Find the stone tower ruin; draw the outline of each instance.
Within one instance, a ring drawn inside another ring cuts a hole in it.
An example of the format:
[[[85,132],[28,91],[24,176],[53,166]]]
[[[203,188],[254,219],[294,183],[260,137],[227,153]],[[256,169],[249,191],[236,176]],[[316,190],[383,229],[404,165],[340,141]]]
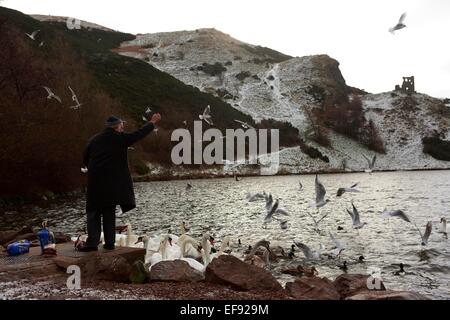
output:
[[[408,94],[413,94],[415,93],[415,89],[414,76],[410,76],[412,77],[403,77],[403,83],[401,87],[398,85],[395,86],[395,91],[401,91]]]

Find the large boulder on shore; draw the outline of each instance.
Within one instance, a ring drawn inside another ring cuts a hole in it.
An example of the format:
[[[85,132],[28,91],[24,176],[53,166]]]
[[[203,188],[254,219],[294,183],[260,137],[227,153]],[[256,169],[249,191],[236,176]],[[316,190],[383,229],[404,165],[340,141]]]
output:
[[[386,289],[382,281],[378,283],[373,283],[374,279],[369,279],[370,275],[358,274],[342,274],[337,277],[334,281],[334,285],[341,296],[343,300],[344,299],[350,296],[368,291],[385,291]],[[372,288],[376,286],[378,288]]]
[[[341,296],[335,287],[332,281],[327,278],[313,277],[309,277],[303,278],[303,277],[291,282],[287,283],[285,287],[286,290],[289,295],[298,300],[340,300]]]
[[[125,258],[115,254],[104,254],[92,253],[90,254],[78,259],[62,256],[57,256],[54,261],[60,267],[66,269],[71,265],[76,265],[80,267],[81,275],[82,279],[103,280],[128,283],[132,267]]]
[[[28,234],[32,234],[33,232],[31,228],[26,226],[25,226],[18,230],[12,230],[0,231],[0,245],[4,245],[4,246],[14,240],[21,235]]]
[[[186,261],[180,260],[175,260],[171,261],[162,261],[152,266],[150,272],[150,281],[163,281],[186,282],[196,282],[204,280],[204,276],[203,273],[191,267]]]
[[[207,266],[205,273],[205,281],[213,283],[230,286],[234,289],[244,291],[249,290],[260,290],[281,291],[283,289],[279,282],[273,277],[271,273],[259,267],[252,265],[250,265],[231,255],[222,255],[217,258],[213,259],[211,263]]]
[[[384,291],[366,291],[346,298],[346,300],[430,300],[429,298],[421,294],[415,292],[405,291],[395,291],[388,290]]]
[[[132,266],[132,268],[129,277],[131,283],[136,284],[142,284],[147,282],[149,278],[149,273],[144,264],[142,261],[135,261]]]

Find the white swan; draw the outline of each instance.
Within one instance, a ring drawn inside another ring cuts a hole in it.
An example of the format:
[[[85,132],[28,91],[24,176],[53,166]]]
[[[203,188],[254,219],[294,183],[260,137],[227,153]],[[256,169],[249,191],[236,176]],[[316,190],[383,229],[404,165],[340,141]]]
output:
[[[179,239],[177,243],[180,247],[181,256],[184,257],[191,257],[195,259],[200,258],[201,256],[201,245],[198,241],[191,237],[185,234],[184,234],[179,237]]]
[[[211,254],[211,261],[215,258],[217,258],[222,255],[225,254],[226,254],[225,251],[226,249],[231,247],[230,242],[230,238],[229,236],[225,236],[221,243],[221,246],[218,252]]]
[[[153,265],[159,262],[164,260],[168,260],[168,256],[167,245],[172,245],[170,236],[166,235],[160,243],[158,250],[158,251],[150,255],[146,254],[145,261],[146,264],[150,264],[149,271]]]
[[[211,246],[214,242],[214,238],[209,235],[209,233],[205,233],[202,238],[201,242],[202,250],[202,257],[205,267],[212,261],[210,253],[211,251]]]
[[[151,270],[152,266],[162,261],[168,261],[181,260],[187,262],[191,267],[200,272],[204,273],[206,266],[195,260],[196,259],[180,257],[181,251],[177,245],[173,244],[170,235],[166,235],[161,242],[158,251],[150,255],[147,254],[145,260],[145,264],[149,264],[149,271]],[[143,237],[143,241],[147,241],[147,247],[149,243],[148,238]]]

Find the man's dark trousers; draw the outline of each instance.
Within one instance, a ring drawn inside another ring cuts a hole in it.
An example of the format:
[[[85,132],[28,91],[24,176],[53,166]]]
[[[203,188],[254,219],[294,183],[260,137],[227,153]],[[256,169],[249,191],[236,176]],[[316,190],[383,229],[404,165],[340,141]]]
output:
[[[113,247],[115,243],[115,213],[116,205],[107,207],[95,210],[91,210],[87,212],[87,224],[88,238],[86,244],[87,247],[97,247],[99,243],[101,234],[101,221],[103,217],[103,223],[104,241],[106,246]]]

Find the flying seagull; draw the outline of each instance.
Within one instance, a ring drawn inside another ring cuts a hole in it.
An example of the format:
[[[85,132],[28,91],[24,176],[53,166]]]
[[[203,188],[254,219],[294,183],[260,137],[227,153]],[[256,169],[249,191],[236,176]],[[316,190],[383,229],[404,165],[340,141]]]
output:
[[[47,99],[49,99],[49,100],[53,98],[59,102],[60,103],[62,103],[61,99],[59,98],[61,97],[56,96],[49,87],[43,86],[43,87],[47,92],[48,94]]]
[[[312,219],[314,223],[314,232],[315,230],[318,234],[320,230],[319,228],[319,224],[328,214],[329,213],[324,214],[319,220],[316,220],[308,211],[307,213]]]
[[[72,94],[72,100],[77,103],[76,104],[75,106],[71,106],[70,108],[75,110],[79,108],[82,104],[80,104],[76,95],[72,88],[69,85],[68,87]]]
[[[269,194],[269,195],[265,197],[266,203],[266,210],[270,210],[270,209],[272,206],[273,202],[273,198],[271,194]]]
[[[329,233],[330,237],[335,246],[335,249],[331,252],[333,257],[338,257],[342,252],[342,251],[346,249],[346,246],[337,239],[335,237],[330,231]]]
[[[306,245],[300,242],[294,241],[294,244],[302,251],[304,255],[307,260],[319,260],[321,255],[321,253],[317,251],[313,250]]]
[[[389,32],[393,34],[395,33],[395,31],[405,28],[407,26],[404,23],[404,21],[406,17],[406,12],[402,14],[397,24],[393,27],[389,29]]]
[[[240,124],[241,124],[242,128],[247,129],[254,129],[254,127],[253,127],[247,123],[239,120],[233,120],[236,122]]]
[[[418,227],[414,224],[421,237],[422,241],[421,244],[424,246],[426,246],[428,242],[428,240],[431,234],[432,230],[432,223],[433,222],[429,221],[426,226],[424,234],[422,234],[422,233]]]
[[[247,193],[246,198],[247,201],[250,202],[254,202],[259,200],[263,200],[265,199],[265,195],[261,193],[254,193],[256,194]]]
[[[381,215],[382,218],[391,217],[397,217],[407,222],[411,223],[411,221],[409,217],[401,210],[388,211],[386,208]]]
[[[192,184],[188,183],[187,183],[186,187],[186,191],[191,190],[193,188]]]
[[[325,201],[326,190],[322,183],[319,181],[318,176],[319,175],[316,175],[315,182],[315,193],[316,197],[315,202],[313,202],[309,205],[312,207],[319,208],[324,206],[331,200],[327,199]]]
[[[278,198],[270,208],[267,208],[266,206],[267,212],[267,213],[264,219],[264,222],[265,224],[271,222],[272,219],[274,214],[281,214],[287,216],[289,215],[287,211],[283,209],[278,207],[279,206],[279,202]]]
[[[336,195],[337,197],[341,197],[344,193],[349,192],[360,192],[359,190],[355,189],[358,184],[357,182],[356,184],[354,184],[348,188],[339,188]]]
[[[359,213],[352,201],[352,203],[353,211],[346,209],[352,219],[353,227],[355,229],[360,229],[366,225],[367,223],[365,222],[361,223]]]
[[[303,190],[303,186],[300,180],[299,183],[299,189],[300,191]]]
[[[210,125],[214,125],[213,124],[211,117],[210,110],[210,105],[208,105],[205,109],[202,115],[199,115],[199,119],[202,120],[203,120]]]
[[[365,155],[363,153],[363,157],[365,158],[368,163],[369,168],[364,171],[370,173],[373,171],[375,164],[377,158],[375,154],[372,159],[370,159]]]
[[[38,32],[40,32],[40,30],[35,30],[37,31],[33,31],[31,34],[25,33],[28,37],[34,41],[35,40],[37,39],[35,38]]]

